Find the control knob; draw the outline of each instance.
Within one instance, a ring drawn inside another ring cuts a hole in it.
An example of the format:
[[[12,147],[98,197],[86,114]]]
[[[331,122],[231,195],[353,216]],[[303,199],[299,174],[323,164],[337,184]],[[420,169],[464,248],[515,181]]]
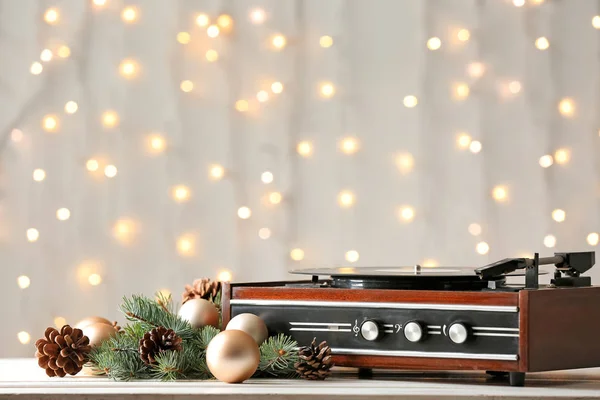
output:
[[[455,322],[450,325],[448,329],[448,336],[453,343],[460,344],[464,343],[468,339],[469,335],[469,330],[465,324],[459,322]]]
[[[410,321],[404,325],[403,329],[405,338],[411,342],[415,343],[420,341],[424,338],[425,334],[422,324],[416,321]]]
[[[372,320],[366,320],[361,324],[360,331],[361,335],[365,340],[370,341],[374,341],[378,339],[382,336],[382,330],[380,326],[376,321]]]

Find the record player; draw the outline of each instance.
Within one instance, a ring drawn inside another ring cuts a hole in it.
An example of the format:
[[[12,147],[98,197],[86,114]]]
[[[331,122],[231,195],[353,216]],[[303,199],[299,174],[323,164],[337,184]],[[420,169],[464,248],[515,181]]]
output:
[[[233,316],[243,313],[252,313],[262,317],[272,334],[281,333],[289,334],[301,345],[310,343],[314,337],[329,343],[336,366],[358,367],[362,373],[377,368],[415,370],[481,370],[498,379],[507,379],[512,386],[523,386],[527,372],[600,367],[600,286],[592,286],[590,277],[582,275],[595,264],[595,252],[555,253],[553,257],[515,258],[506,259],[478,268],[443,267],[343,268],[298,270],[291,272],[310,276],[311,280],[261,283],[224,283],[222,295],[222,314],[224,327]],[[555,265],[554,274],[550,284],[539,285],[540,265]],[[515,285],[506,280],[512,275],[520,275],[525,284]]]

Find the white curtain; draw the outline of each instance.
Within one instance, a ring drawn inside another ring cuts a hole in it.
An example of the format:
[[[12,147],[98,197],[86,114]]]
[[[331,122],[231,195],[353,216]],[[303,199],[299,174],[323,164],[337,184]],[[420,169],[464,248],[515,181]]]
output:
[[[234,281],[285,279],[292,268],[347,265],[382,266],[425,264],[479,266],[507,257],[596,249],[600,227],[600,33],[599,0],[237,0],[104,0],[0,0],[0,261],[2,266],[0,356],[33,356],[32,344],[58,316],[71,323],[91,314],[121,319],[116,309],[123,295],[170,290],[178,300],[184,283],[230,271]],[[224,17],[220,34],[212,39],[195,21],[204,12],[214,25],[221,14],[232,16],[230,31]],[[342,139],[354,137],[357,147],[354,154],[345,154]],[[214,164],[225,168],[222,180],[209,175]],[[287,39],[284,48],[276,49],[272,41],[278,33]],[[71,115],[63,109],[68,101],[75,101],[79,109]],[[30,333],[31,343],[20,345],[18,332]],[[39,61],[44,48],[53,51],[52,61]],[[249,207],[250,219],[238,218],[239,207]],[[69,219],[58,220],[57,209],[68,208]],[[180,31],[190,33],[188,44],[177,42]],[[320,37],[331,36],[334,45],[322,48]],[[273,173],[272,184],[260,181],[264,171]],[[272,93],[272,82],[282,82],[283,93]],[[217,61],[207,61],[207,50],[217,51]],[[102,119],[106,110],[114,110],[113,119]],[[600,269],[591,275],[599,283]]]

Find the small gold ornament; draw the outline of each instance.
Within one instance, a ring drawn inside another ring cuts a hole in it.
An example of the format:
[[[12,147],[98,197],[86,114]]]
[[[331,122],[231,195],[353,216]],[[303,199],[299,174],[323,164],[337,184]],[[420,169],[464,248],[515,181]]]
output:
[[[210,371],[218,380],[228,383],[240,383],[250,378],[255,372],[258,367],[260,359],[260,354],[258,346],[253,337],[243,331],[237,330],[227,330],[220,333],[213,338],[209,344],[206,351],[206,359],[207,365]]]
[[[198,298],[197,298],[186,301],[181,307],[178,313],[179,317],[189,322],[194,328],[200,328],[209,325],[219,328],[219,313],[215,306],[212,302]]]
[[[112,322],[105,318],[96,316],[91,316],[93,317],[88,317],[83,319],[77,323],[74,327],[74,328],[83,330],[86,326],[97,323],[102,323],[110,325],[114,324]]]
[[[108,324],[100,322],[96,322],[85,326],[82,330],[85,336],[89,337],[89,342],[90,346],[94,347],[99,345],[103,342],[111,337],[116,336],[117,332],[115,328],[112,324]]]
[[[268,330],[266,325],[260,317],[250,313],[244,313],[238,315],[231,319],[227,325],[226,330],[239,330],[245,332],[254,338],[258,345],[262,344],[268,337]]]

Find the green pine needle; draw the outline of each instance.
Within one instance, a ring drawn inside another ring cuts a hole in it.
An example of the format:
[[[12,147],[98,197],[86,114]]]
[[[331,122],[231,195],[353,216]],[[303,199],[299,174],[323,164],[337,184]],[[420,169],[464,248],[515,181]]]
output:
[[[295,369],[294,364],[299,360],[297,351],[298,343],[290,337],[283,334],[271,337],[261,344],[260,349],[260,361],[258,369],[261,373],[273,376],[288,377],[295,373]]]
[[[194,328],[187,322],[178,317],[175,311],[171,297],[159,293],[156,300],[138,295],[123,299],[123,303],[120,308],[130,322],[120,333],[92,349],[89,357],[92,368],[100,373],[105,372],[109,378],[119,381],[127,381],[135,379],[156,379],[167,381],[182,379],[211,379],[212,375],[208,369],[206,362],[206,349],[211,340],[219,333],[219,329],[209,326],[199,329]],[[289,378],[295,374],[294,363],[298,361],[297,344],[291,337],[281,334],[265,341],[260,347],[260,362],[257,374],[262,375]],[[156,355],[157,364],[147,365],[142,361],[138,351],[140,341],[145,333],[158,326],[173,329],[182,339],[182,349],[178,351],[165,351]]]

